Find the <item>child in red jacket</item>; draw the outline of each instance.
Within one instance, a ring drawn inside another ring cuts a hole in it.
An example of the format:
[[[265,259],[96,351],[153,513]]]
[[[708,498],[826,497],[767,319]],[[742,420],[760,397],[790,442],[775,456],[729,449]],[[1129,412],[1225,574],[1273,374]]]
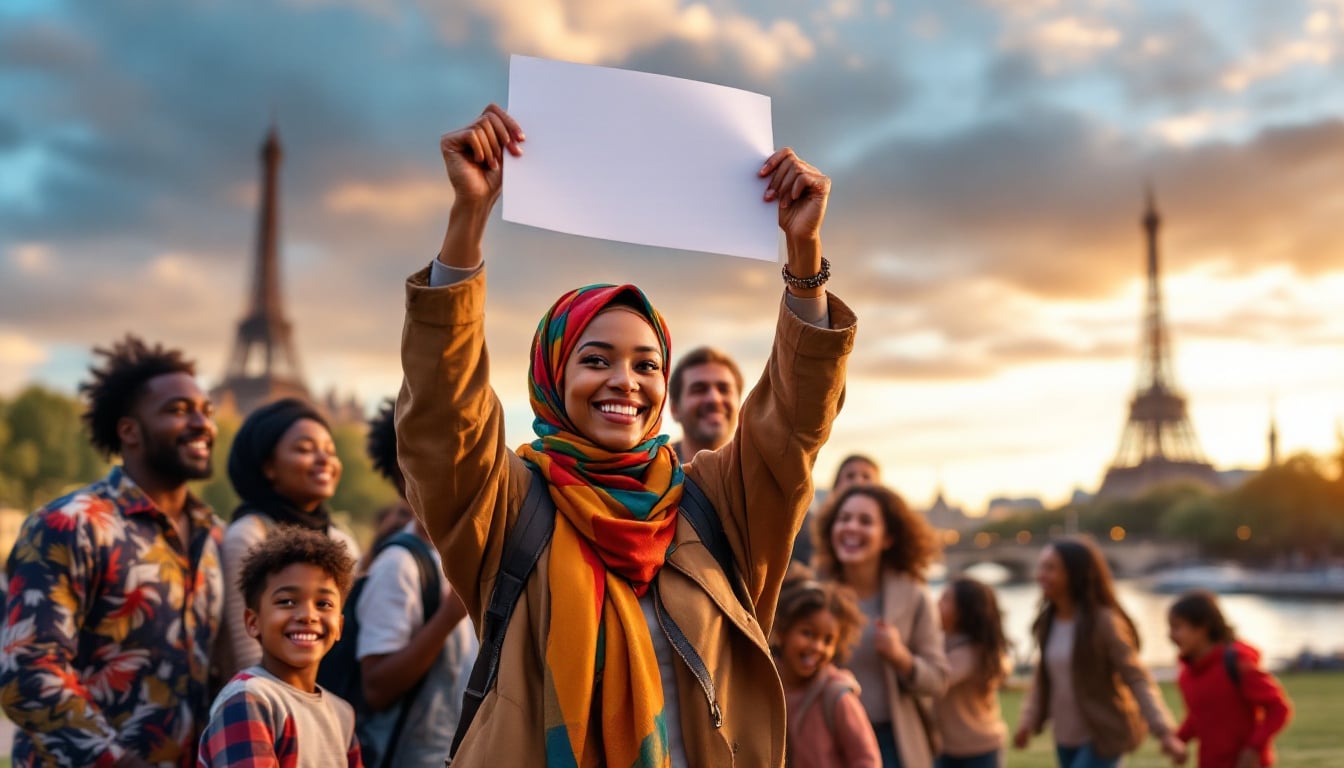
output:
[[[1284,693],[1273,676],[1259,667],[1260,655],[1256,649],[1236,639],[1211,592],[1197,590],[1182,595],[1169,609],[1170,640],[1177,646],[1181,662],[1178,684],[1185,702],[1186,716],[1176,735],[1183,741],[1199,740],[1198,768],[1266,768],[1273,765],[1272,739],[1286,724],[1290,715],[1290,706]]]

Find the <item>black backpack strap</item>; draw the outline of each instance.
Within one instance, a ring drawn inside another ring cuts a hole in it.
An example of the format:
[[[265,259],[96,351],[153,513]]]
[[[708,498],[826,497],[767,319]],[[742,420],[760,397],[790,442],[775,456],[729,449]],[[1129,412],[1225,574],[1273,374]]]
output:
[[[718,514],[705,494],[688,475],[683,482],[683,493],[679,513],[686,518],[719,565],[742,607],[750,613],[754,613],[754,606],[747,591],[745,583],[738,572],[735,559]]]
[[[426,622],[438,609],[442,594],[442,582],[443,576],[435,559],[431,545],[421,537],[406,531],[402,531],[388,537],[379,548],[379,553],[388,546],[402,546],[414,557],[420,577],[423,617]]]
[[[414,557],[420,575],[423,619],[426,624],[432,615],[438,610],[442,595],[441,581],[443,577],[433,556],[429,543],[413,533],[402,531],[387,538],[376,551],[373,559],[389,546],[402,546]],[[412,707],[426,683],[427,674],[419,679],[401,698],[398,715],[379,763],[379,768],[390,768],[394,765],[393,758]]]
[[[1223,653],[1223,661],[1227,674],[1238,694],[1241,694],[1241,684],[1240,677],[1239,660],[1236,649],[1230,641],[1225,646]]]
[[[528,463],[532,476],[527,494],[514,526],[507,535],[493,591],[483,618],[483,630],[478,657],[472,669],[463,699],[459,720],[446,764],[450,765],[486,694],[495,684],[506,629],[514,609],[541,554],[549,542],[555,523],[555,506],[549,495],[547,484],[539,469]]]

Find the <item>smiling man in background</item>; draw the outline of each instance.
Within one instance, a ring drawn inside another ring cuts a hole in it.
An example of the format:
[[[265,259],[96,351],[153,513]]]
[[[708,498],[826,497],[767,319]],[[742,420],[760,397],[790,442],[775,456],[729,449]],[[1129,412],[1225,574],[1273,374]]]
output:
[[[128,336],[107,350],[95,349],[106,361],[80,389],[89,403],[84,418],[94,447],[123,459],[105,478],[56,500],[27,517],[8,563],[7,623],[0,646],[0,701],[17,728],[12,754],[14,766],[126,768],[195,766],[198,739],[208,711],[208,657],[221,620],[223,586],[219,557],[222,527],[212,511],[188,492],[186,482],[209,477],[215,432],[211,403],[195,378],[194,364],[177,352]]]
[[[734,360],[719,350],[709,347],[698,347],[683,356],[673,370],[669,382],[669,392],[672,416],[682,427],[683,437],[673,446],[681,463],[689,462],[699,450],[715,450],[728,442],[737,428],[743,385],[741,372]]]

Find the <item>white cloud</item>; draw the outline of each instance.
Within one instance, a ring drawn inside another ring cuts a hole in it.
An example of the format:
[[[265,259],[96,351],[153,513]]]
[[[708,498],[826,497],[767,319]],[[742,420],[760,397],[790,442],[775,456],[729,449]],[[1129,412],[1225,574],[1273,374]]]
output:
[[[788,66],[812,58],[815,47],[795,21],[778,19],[768,25],[748,16],[732,13],[717,14],[701,2],[682,6],[675,0],[630,0],[618,3],[594,3],[583,0],[541,0],[501,3],[490,0],[471,0],[478,10],[496,21],[498,41],[501,50],[592,64],[617,64],[633,53],[672,40],[703,46],[716,46],[739,54],[748,68],[761,75],[772,74]],[[441,18],[443,34],[460,34],[460,18]]]
[[[1240,92],[1260,81],[1276,77],[1303,66],[1320,66],[1328,64],[1333,60],[1339,43],[1336,27],[1344,28],[1344,3],[1337,3],[1334,9],[1319,8],[1308,15],[1303,24],[1304,37],[1288,40],[1252,53],[1228,69],[1221,78],[1221,83],[1227,91]]]
[[[12,246],[10,250],[10,260],[24,274],[32,276],[45,275],[49,270],[52,259],[51,247],[43,243],[33,242],[27,242]]]
[[[345,182],[328,192],[323,199],[323,207],[332,214],[365,216],[396,224],[416,223],[441,214],[449,208],[454,197],[447,178],[439,179],[412,179],[373,183],[358,181]]]
[[[1194,112],[1156,120],[1149,128],[1150,132],[1169,144],[1175,146],[1187,146],[1203,140],[1223,130],[1241,124],[1244,120],[1244,115],[1239,112],[1221,112],[1210,110],[1199,110]]]
[[[49,359],[49,355],[44,347],[20,333],[0,328],[0,392],[10,392],[27,383],[31,377],[32,370]]]
[[[150,280],[157,285],[165,287],[172,286],[180,286],[190,278],[193,279],[198,272],[197,266],[202,260],[200,256],[187,253],[176,253],[170,252],[161,254],[153,259],[146,267],[146,272]]]
[[[1033,25],[1027,30],[1020,45],[1036,53],[1048,69],[1055,70],[1084,63],[1097,54],[1118,45],[1123,37],[1119,30],[1099,22],[1090,21],[1071,16],[1065,16]]]

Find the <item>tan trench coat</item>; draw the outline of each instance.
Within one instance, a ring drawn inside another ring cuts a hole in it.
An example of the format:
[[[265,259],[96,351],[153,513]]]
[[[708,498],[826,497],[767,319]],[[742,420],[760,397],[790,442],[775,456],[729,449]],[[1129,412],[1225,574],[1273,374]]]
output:
[[[881,585],[881,617],[885,623],[897,629],[914,658],[914,667],[908,678],[901,679],[892,664],[883,664],[885,690],[891,714],[891,723],[903,768],[932,768],[934,756],[931,751],[927,732],[918,708],[922,699],[925,712],[932,716],[932,698],[942,695],[946,689],[949,671],[938,609],[926,584],[908,575],[892,570],[883,570]]]
[[[676,668],[684,748],[693,766],[783,766],[786,724],[784,697],[766,641],[793,540],[812,497],[811,468],[843,401],[845,362],[854,342],[855,316],[840,300],[828,298],[832,330],[810,326],[781,305],[774,346],[764,374],[742,407],[738,434],[716,453],[703,452],[684,470],[702,488],[719,513],[755,611],[744,610],[710,554],[684,519],[677,524],[674,548],[658,578],[665,607],[700,653],[714,680],[724,722],[715,729],[705,695],[684,664]],[[484,327],[485,278],[483,273],[450,286],[429,288],[427,268],[409,278],[402,352],[405,379],[396,409],[399,456],[411,505],[424,520],[443,558],[446,572],[477,626],[494,584],[505,539],[532,477],[505,441],[502,407],[490,386]],[[543,666],[545,637],[552,618],[547,590],[548,551],[526,586],[506,633],[496,688],[487,695],[454,763],[455,767],[544,765]]]

